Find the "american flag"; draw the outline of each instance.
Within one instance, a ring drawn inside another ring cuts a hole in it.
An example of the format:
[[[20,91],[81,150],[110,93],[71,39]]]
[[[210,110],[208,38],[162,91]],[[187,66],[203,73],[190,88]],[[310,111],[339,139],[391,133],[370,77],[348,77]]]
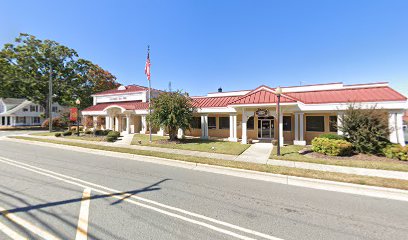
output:
[[[147,77],[147,78],[150,82],[150,58],[149,54],[150,50],[148,48],[148,51],[147,58],[145,68],[145,73]]]

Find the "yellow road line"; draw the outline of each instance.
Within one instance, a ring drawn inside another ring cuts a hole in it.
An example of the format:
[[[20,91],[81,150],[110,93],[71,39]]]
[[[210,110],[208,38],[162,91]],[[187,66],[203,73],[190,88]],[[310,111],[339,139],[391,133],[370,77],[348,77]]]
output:
[[[87,188],[86,188],[83,193],[80,210],[78,223],[77,228],[76,236],[75,240],[87,240],[88,226],[89,207],[90,203],[90,195],[91,189]]]
[[[1,231],[12,239],[15,240],[25,240],[29,238],[26,238],[20,235],[16,232],[0,222],[0,231]]]
[[[49,240],[56,240],[59,238],[57,238],[46,231],[41,229],[27,221],[11,213],[8,213],[7,210],[1,207],[0,206],[0,211],[2,215],[11,221],[23,227],[28,230],[44,239]]]

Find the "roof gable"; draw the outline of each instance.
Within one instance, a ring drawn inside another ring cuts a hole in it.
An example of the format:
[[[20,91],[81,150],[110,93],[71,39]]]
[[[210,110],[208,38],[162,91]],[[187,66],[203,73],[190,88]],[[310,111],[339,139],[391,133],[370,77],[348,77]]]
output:
[[[254,90],[232,102],[231,101],[231,105],[250,104],[272,104],[277,103],[277,99],[278,99],[275,89],[269,87],[264,85],[262,85]],[[285,103],[294,102],[298,101],[292,97],[288,96],[285,94],[281,94],[280,102]]]

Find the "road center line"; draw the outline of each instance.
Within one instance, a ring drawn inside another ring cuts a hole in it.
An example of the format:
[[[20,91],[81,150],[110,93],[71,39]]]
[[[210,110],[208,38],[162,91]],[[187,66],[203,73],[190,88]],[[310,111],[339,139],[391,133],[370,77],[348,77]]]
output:
[[[90,203],[90,195],[91,189],[87,188],[86,188],[83,193],[80,210],[78,223],[77,228],[76,236],[75,240],[87,240],[88,226],[89,207]]]
[[[148,205],[138,202],[132,200],[128,198],[123,199],[122,196],[128,196],[135,199],[159,206],[165,208],[180,212],[184,214],[207,220],[208,221],[244,232],[260,237],[267,239],[274,240],[282,240],[282,239],[262,233],[249,229],[237,226],[232,224],[208,217],[181,209],[173,207],[147,199],[131,195],[126,193],[120,196],[111,194],[121,192],[121,191],[116,190],[92,183],[79,179],[41,168],[28,164],[2,157],[0,157],[0,162],[1,162],[21,168],[47,176],[58,180],[85,188],[89,186],[77,182],[79,182],[107,190],[108,192],[95,188],[90,188],[94,191],[104,194],[110,194],[112,197],[123,200],[130,203],[162,213],[163,214],[170,216],[214,230],[240,239],[253,239],[212,225],[186,217],[161,209]]]
[[[12,239],[15,240],[25,240],[29,238],[26,238],[20,235],[16,232],[8,227],[2,223],[0,221],[0,231],[1,231]]]
[[[59,240],[51,234],[46,231],[41,229],[27,221],[19,217],[14,214],[6,212],[8,211],[0,206],[0,211],[2,215],[11,221],[23,227],[28,230],[44,239],[49,240]]]

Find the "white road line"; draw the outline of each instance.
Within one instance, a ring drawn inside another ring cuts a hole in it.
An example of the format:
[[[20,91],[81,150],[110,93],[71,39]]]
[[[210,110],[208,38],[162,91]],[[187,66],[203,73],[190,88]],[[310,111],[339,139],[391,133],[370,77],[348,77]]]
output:
[[[86,188],[83,193],[80,209],[79,218],[77,228],[76,236],[75,240],[87,240],[88,226],[89,207],[90,203],[90,195],[91,189],[87,188]]]
[[[0,222],[0,231],[1,231],[12,239],[15,240],[25,240],[29,238],[26,238],[20,235],[13,230],[8,227]]]
[[[173,207],[163,204],[147,199],[135,196],[128,194],[124,194],[120,196],[112,195],[112,197],[143,207],[159,212],[166,215],[170,216],[214,230],[240,239],[254,239],[233,232],[228,230],[224,229],[199,221],[189,218],[164,210],[158,208],[134,201],[128,198],[123,199],[122,196],[128,196],[135,199],[159,206],[165,208],[180,212],[181,213],[199,218],[243,232],[267,239],[274,240],[281,240],[283,239],[269,235],[249,229],[241,227],[225,222],[215,219],[199,214],[187,211],[179,208]],[[111,192],[107,192],[96,188],[90,188],[94,191],[104,194],[109,194],[121,192],[121,191],[116,190],[92,183],[79,179],[41,168],[31,165],[23,163],[6,158],[0,157],[0,162],[1,162],[21,168],[60,180],[64,182],[83,187],[90,187],[79,183],[80,182],[93,186],[104,189]]]
[[[41,229],[27,221],[13,214],[7,212],[7,210],[1,207],[0,208],[0,212],[1,210],[3,216],[7,218],[11,221],[23,227],[28,230],[44,239],[49,240],[56,240],[59,239],[55,237],[51,234],[46,231]]]

